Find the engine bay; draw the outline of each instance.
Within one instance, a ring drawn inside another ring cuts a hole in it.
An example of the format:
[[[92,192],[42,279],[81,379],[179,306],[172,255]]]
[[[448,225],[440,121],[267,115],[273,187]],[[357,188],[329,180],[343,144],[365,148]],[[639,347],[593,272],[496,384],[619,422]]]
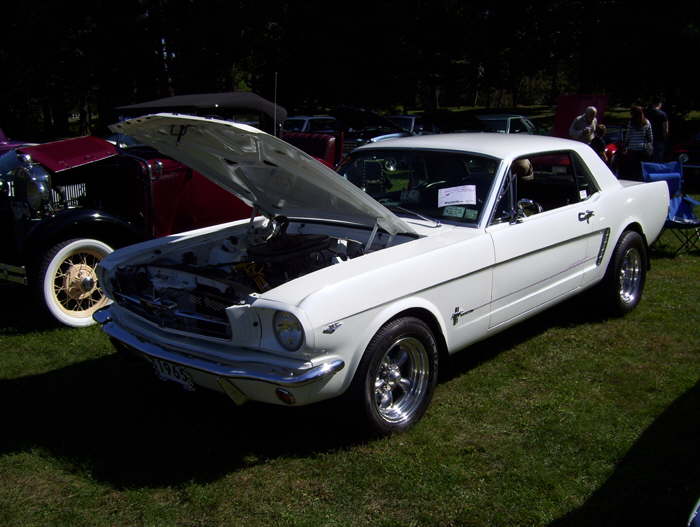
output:
[[[332,265],[336,265],[365,254],[368,243],[349,238],[316,232],[310,233],[288,232],[289,223],[286,218],[278,217],[261,228],[251,228],[241,235],[230,235],[214,242],[167,254],[146,263],[119,266],[112,281],[116,301],[160,325],[186,330],[196,330],[201,333],[207,324],[214,327],[215,336],[221,336],[215,326],[226,321],[225,308],[244,301],[252,294],[265,292],[297,278]]]

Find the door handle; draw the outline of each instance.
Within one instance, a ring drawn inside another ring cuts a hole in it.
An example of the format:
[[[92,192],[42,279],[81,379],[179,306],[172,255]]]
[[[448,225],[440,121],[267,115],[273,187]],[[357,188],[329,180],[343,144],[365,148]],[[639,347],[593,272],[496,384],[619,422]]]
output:
[[[587,221],[585,222],[590,223],[590,218],[594,215],[594,211],[586,210],[588,211],[578,213],[578,220],[582,222],[583,221]]]

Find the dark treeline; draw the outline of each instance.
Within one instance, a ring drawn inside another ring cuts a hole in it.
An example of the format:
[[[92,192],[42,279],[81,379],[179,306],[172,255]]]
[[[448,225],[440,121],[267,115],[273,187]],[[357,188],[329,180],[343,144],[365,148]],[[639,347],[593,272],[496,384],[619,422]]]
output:
[[[99,133],[114,114],[113,107],[175,94],[249,89],[272,100],[276,90],[279,103],[293,112],[318,112],[341,103],[391,111],[452,106],[510,106],[553,103],[562,93],[598,93],[610,95],[611,101],[625,105],[660,95],[681,112],[696,105],[698,96],[693,78],[700,37],[696,3],[660,5],[653,11],[636,2],[616,0],[553,0],[519,4],[500,1],[415,0],[360,2],[229,0],[120,0],[116,2],[93,1],[14,3],[3,6],[3,44],[0,50],[1,94],[0,126],[11,136],[35,140],[81,133]]]

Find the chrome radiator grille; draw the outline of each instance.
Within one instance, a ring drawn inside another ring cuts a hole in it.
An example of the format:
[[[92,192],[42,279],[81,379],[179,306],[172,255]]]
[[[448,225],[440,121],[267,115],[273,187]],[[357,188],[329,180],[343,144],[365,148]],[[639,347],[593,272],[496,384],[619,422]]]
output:
[[[86,183],[80,183],[78,184],[71,184],[52,188],[52,205],[57,208],[70,208],[79,206],[86,195]]]
[[[191,305],[195,306],[196,311],[186,311],[178,308],[176,303],[168,300],[140,298],[115,292],[116,301],[122,306],[160,327],[194,334],[223,339],[230,339],[232,335],[230,324],[224,313],[225,305],[205,296],[188,293]]]

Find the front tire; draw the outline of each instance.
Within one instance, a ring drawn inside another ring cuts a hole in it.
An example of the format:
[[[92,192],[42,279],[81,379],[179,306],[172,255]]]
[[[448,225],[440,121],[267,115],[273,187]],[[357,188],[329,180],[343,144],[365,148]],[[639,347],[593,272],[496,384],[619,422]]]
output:
[[[634,231],[626,231],[622,235],[617,244],[613,253],[604,279],[601,285],[603,298],[610,314],[614,316],[622,316],[633,310],[640,302],[646,278],[647,262],[647,252],[645,243],[640,234]]]
[[[421,320],[414,317],[403,317],[389,322],[381,328],[369,343],[353,380],[351,391],[354,400],[360,403],[364,418],[372,430],[380,435],[387,435],[406,430],[416,423],[425,412],[432,398],[437,379],[438,367],[438,354],[435,339],[429,327]]]
[[[85,327],[94,323],[92,316],[95,311],[106,305],[109,301],[100,288],[97,280],[96,267],[113,249],[104,242],[93,239],[73,239],[56,244],[47,251],[41,260],[34,279],[35,294],[50,316],[58,322],[70,327]]]

